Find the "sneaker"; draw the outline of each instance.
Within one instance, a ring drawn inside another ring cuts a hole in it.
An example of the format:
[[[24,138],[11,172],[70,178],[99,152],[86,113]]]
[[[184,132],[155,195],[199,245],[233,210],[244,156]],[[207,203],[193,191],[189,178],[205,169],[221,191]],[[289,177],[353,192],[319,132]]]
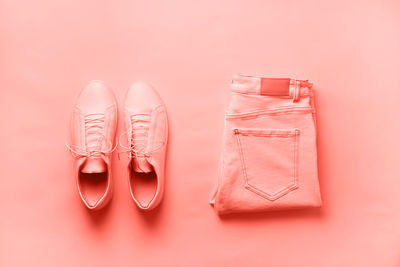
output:
[[[141,210],[150,210],[155,208],[160,202],[162,198],[164,189],[164,172],[168,131],[168,126],[166,109],[161,98],[154,88],[143,82],[135,82],[127,92],[125,103],[125,123],[126,131],[120,136],[119,140],[120,146],[126,149],[122,152],[127,152],[129,160],[128,168],[130,193],[134,201]]]
[[[78,191],[83,202],[89,210],[97,210],[105,206],[107,202],[111,199],[112,192],[111,167],[111,154],[115,149],[114,142],[117,123],[117,105],[115,97],[112,91],[101,81],[91,81],[83,90],[82,90],[74,107],[71,119],[70,129],[71,141],[67,146],[76,158],[75,162],[77,175],[77,183]]]

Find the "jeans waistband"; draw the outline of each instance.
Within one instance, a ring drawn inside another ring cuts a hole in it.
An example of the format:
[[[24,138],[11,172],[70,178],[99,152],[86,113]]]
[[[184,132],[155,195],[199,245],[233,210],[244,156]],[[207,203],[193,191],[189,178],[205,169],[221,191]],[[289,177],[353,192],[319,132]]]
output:
[[[249,76],[239,74],[241,75],[234,75],[232,79],[231,89],[233,92],[265,96],[285,97],[294,99],[292,101],[298,101],[301,96],[307,96],[311,95],[312,83],[307,80],[299,80],[288,78],[269,78]]]

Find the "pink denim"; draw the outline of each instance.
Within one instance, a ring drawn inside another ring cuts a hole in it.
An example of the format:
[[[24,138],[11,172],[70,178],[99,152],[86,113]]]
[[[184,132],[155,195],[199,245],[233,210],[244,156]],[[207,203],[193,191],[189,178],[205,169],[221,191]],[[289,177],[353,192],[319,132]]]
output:
[[[315,110],[313,101],[312,84],[306,81],[283,78],[263,78],[240,75],[234,75],[231,86],[231,99],[225,115],[223,146],[220,162],[217,188],[210,202],[219,214],[223,214],[243,212],[253,212],[321,206],[321,201],[317,170],[316,131]]]

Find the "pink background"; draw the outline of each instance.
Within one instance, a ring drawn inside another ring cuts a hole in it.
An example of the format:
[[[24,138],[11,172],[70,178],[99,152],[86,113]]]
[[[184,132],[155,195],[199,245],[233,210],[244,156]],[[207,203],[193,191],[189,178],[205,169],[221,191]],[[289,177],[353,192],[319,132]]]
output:
[[[373,1],[288,1],[182,1],[102,1],[0,0],[0,118],[2,123],[0,138],[1,155],[0,162],[0,266],[221,266],[400,266],[400,207],[399,142],[400,120],[399,112],[400,90],[400,4],[397,0]],[[279,212],[262,215],[235,216],[223,219],[217,217],[207,202],[215,182],[222,134],[224,109],[231,75],[237,72],[275,77],[292,77],[311,80],[315,83],[318,117],[320,183],[324,204],[321,210]],[[120,161],[114,156],[115,195],[112,204],[100,214],[90,215],[80,202],[76,190],[71,156],[64,146],[67,134],[67,123],[73,103],[80,89],[91,79],[103,79],[112,86],[120,103],[131,81],[142,79],[152,83],[164,98],[169,113],[170,131],[165,199],[158,212],[143,215],[138,212],[129,196],[125,169],[126,159]]]

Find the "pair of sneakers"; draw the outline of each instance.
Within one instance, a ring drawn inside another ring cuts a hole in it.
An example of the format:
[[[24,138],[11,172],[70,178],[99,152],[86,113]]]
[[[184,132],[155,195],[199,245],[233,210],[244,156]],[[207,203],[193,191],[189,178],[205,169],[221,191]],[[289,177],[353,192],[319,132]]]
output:
[[[164,171],[168,130],[167,116],[165,106],[158,93],[149,85],[143,82],[135,82],[129,89],[125,97],[124,110],[124,129],[117,144],[115,140],[118,121],[117,101],[112,91],[104,82],[95,80],[90,82],[81,92],[74,107],[71,118],[70,131],[70,142],[67,146],[75,157],[75,164],[77,176],[77,185],[79,194],[86,207],[91,210],[98,210],[105,206],[112,197],[113,180],[111,173],[112,154],[119,144],[122,150],[118,153],[127,153],[129,160],[127,168],[129,175],[129,189],[132,198],[139,208],[145,210],[150,210],[156,207],[162,199],[164,188]],[[140,187],[145,188],[143,193]]]

